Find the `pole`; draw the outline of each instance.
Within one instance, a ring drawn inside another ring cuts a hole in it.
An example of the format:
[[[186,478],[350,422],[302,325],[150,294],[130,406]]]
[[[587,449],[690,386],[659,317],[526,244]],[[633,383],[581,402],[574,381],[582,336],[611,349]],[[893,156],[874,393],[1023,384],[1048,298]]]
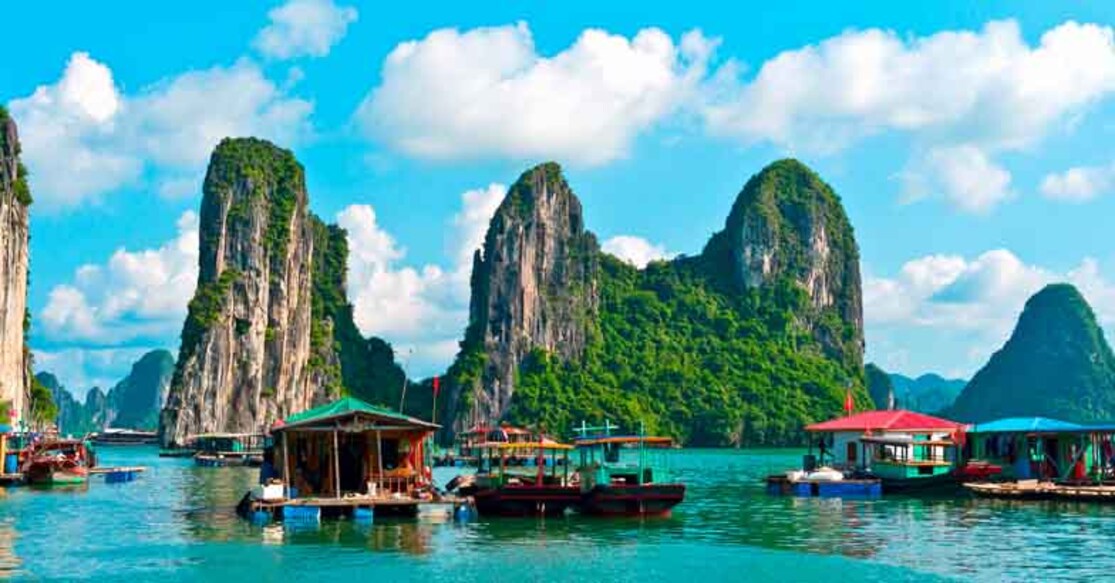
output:
[[[382,486],[383,480],[382,446],[381,435],[381,431],[377,429],[376,432],[377,454],[377,465],[378,469],[377,484],[377,495],[378,493],[378,488]]]
[[[333,432],[333,449],[335,497],[340,499],[341,495],[341,488],[339,470],[339,447],[338,432],[335,428]]]
[[[288,440],[289,432],[283,432],[281,436],[282,438],[283,471],[284,493],[284,498],[289,498],[290,486],[292,482],[292,477],[289,471],[289,465]]]
[[[409,377],[408,368],[410,356],[413,352],[413,349],[408,349],[407,357],[404,361],[403,367],[404,377],[402,386],[399,410],[400,414],[404,412],[405,397],[408,384],[408,375]]]

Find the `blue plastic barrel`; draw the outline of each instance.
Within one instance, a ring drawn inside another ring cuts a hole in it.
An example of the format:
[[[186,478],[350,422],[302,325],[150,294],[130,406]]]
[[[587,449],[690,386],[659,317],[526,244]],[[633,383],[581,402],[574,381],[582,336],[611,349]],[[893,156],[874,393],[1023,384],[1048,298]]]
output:
[[[283,506],[282,511],[283,521],[302,522],[315,522],[320,521],[321,510],[320,507],[310,506]]]
[[[15,474],[19,472],[19,468],[18,455],[13,453],[11,454],[7,454],[4,461],[4,473],[11,474]]]
[[[353,516],[355,521],[367,523],[373,521],[374,517],[374,512],[373,508],[366,508],[358,507],[354,509]]]

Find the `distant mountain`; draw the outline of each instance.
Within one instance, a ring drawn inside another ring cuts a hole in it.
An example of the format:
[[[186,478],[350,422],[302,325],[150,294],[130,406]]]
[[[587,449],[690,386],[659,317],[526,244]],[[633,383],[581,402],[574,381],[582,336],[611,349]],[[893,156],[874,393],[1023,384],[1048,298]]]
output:
[[[145,354],[133,365],[129,374],[106,393],[97,386],[87,390],[84,402],[78,400],[62,385],[55,375],[49,372],[40,372],[34,377],[50,390],[58,410],[56,424],[62,434],[81,435],[111,427],[151,430],[157,429],[159,416],[174,369],[173,356],[165,350],[155,350]]]
[[[929,373],[913,378],[897,373],[891,373],[889,377],[895,389],[896,398],[902,408],[928,413],[938,413],[951,406],[968,382],[962,379],[948,379],[934,373]]]
[[[175,361],[171,353],[165,350],[156,350],[147,353],[134,364],[129,374],[109,391],[108,396],[109,407],[114,413],[111,423],[113,427],[154,430],[158,427],[159,413],[166,399],[167,392],[174,370]]]
[[[868,391],[872,399],[875,409],[884,409],[888,407],[890,397],[895,389],[892,376],[873,363],[868,363],[865,367],[865,374]]]
[[[1009,340],[971,380],[946,414],[952,418],[973,423],[1013,416],[1045,416],[1073,422],[1107,421],[1115,418],[1115,357],[1088,303],[1073,286],[1066,284],[1048,285],[1029,299]]]

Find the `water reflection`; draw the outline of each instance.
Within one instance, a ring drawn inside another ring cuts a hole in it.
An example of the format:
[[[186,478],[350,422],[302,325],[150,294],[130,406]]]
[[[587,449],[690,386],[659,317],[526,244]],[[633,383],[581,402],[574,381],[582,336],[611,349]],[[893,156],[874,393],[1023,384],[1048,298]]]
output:
[[[21,563],[15,551],[16,531],[14,527],[14,521],[9,518],[0,521],[0,579],[10,578],[18,573]],[[4,488],[0,488],[0,504],[6,496]]]

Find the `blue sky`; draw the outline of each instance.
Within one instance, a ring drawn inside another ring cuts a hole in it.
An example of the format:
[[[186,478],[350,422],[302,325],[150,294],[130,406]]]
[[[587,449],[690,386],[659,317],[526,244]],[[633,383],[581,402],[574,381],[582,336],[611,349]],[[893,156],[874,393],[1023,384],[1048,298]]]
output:
[[[351,291],[361,328],[392,340],[415,375],[435,373],[447,363],[464,323],[468,257],[505,185],[535,161],[558,159],[585,206],[588,223],[609,249],[636,262],[663,255],[697,252],[723,221],[741,185],[767,162],[792,154],[813,166],[843,197],[862,251],[869,358],[892,370],[968,376],[1002,343],[1027,296],[1049,281],[1069,280],[1081,287],[1110,333],[1115,327],[1115,250],[1108,225],[1115,209],[1115,47],[1111,38],[1115,6],[1108,2],[1052,3],[768,3],[728,8],[712,2],[597,3],[593,2],[393,5],[321,0],[288,1],[135,6],[126,3],[68,6],[64,12],[27,2],[4,9],[13,23],[3,38],[0,95],[20,124],[33,192],[31,305],[38,367],[57,372],[73,391],[115,382],[144,350],[159,346],[174,350],[196,271],[196,215],[206,154],[223,134],[256,134],[292,148],[306,167],[313,211],[349,228],[353,250]]]

